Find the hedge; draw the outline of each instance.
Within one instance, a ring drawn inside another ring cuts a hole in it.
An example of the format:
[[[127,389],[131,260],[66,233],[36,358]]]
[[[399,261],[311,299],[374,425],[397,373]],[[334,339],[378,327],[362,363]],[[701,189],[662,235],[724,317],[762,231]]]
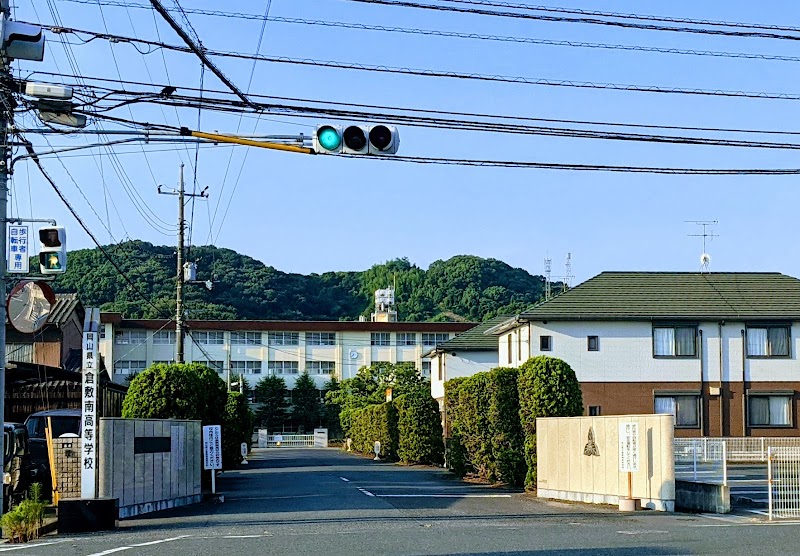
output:
[[[392,402],[387,402],[382,404],[374,404],[361,409],[350,411],[351,423],[349,429],[349,435],[352,440],[352,447],[355,451],[367,454],[373,453],[373,446],[375,441],[379,441],[381,445],[380,456],[387,459],[396,459],[398,443],[398,429],[397,412]]]
[[[523,448],[523,435],[519,415],[519,403],[517,383],[518,370],[510,368],[497,368],[488,372],[478,373],[470,377],[452,379],[445,384],[446,398],[446,417],[448,425],[448,466],[460,476],[471,472],[485,479],[513,484],[522,484],[526,472]]]
[[[399,396],[393,402],[397,410],[399,443],[397,452],[400,460],[405,463],[418,463],[434,465],[441,465],[444,460],[444,452],[443,435],[438,404],[427,389],[420,389],[407,394]]]
[[[536,417],[564,417],[579,416],[583,414],[583,404],[580,386],[573,369],[563,360],[545,356],[528,359],[519,369],[518,386],[520,411],[519,415],[525,436],[524,451],[528,470],[525,480],[525,487],[529,489],[536,488]]]

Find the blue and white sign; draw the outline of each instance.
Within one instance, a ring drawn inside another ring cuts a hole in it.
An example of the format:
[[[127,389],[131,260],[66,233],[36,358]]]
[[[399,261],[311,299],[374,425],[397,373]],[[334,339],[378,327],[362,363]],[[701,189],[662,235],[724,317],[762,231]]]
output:
[[[8,225],[7,232],[7,269],[8,273],[24,274],[29,272],[29,227],[26,225]]]

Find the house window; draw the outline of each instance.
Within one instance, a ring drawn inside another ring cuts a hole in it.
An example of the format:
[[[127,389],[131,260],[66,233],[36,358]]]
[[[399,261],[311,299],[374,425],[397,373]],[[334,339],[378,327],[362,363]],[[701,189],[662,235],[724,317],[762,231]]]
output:
[[[601,406],[589,406],[588,416],[600,416],[601,414]]]
[[[507,362],[508,364],[512,364],[512,336],[510,332],[507,336]]]
[[[231,332],[231,345],[261,345],[261,332]]]
[[[250,375],[261,374],[261,361],[231,361],[231,373],[239,375]]]
[[[6,343],[6,362],[11,361],[29,363],[34,363],[34,343]]]
[[[172,361],[164,360],[154,360],[152,364],[155,365],[168,365],[172,364]]]
[[[441,343],[443,343],[449,340],[449,333],[422,333],[422,341],[424,346],[435,346]]]
[[[293,346],[299,345],[299,332],[268,332],[268,345]]]
[[[390,333],[371,333],[371,346],[390,346]]]
[[[336,345],[336,333],[318,333],[306,332],[306,343],[309,345],[328,346],[332,346]]]
[[[199,344],[214,345],[222,345],[224,342],[224,332],[220,331],[199,331],[194,333],[194,337]]]
[[[540,351],[552,351],[552,336],[540,336]]]
[[[692,357],[696,356],[696,327],[654,327],[653,331],[654,337],[654,356],[659,357]]]
[[[423,377],[430,377],[431,375],[431,362],[429,361],[422,361],[422,366],[421,373]]]
[[[655,414],[669,414],[674,416],[676,427],[699,427],[699,396],[695,395],[656,395],[654,404]]]
[[[146,369],[146,361],[118,361],[114,363],[114,373],[117,374],[125,374],[125,375],[138,373]]]
[[[599,336],[587,336],[587,351],[599,351]]]
[[[270,361],[268,364],[268,372],[273,375],[288,374],[298,374],[299,370],[299,366],[297,361]]]
[[[786,357],[790,355],[790,332],[788,326],[775,326],[771,327],[747,327],[747,353],[748,357]]]
[[[786,427],[791,426],[792,420],[792,413],[791,409],[792,395],[750,395],[748,398],[748,421],[751,426],[763,426]]]
[[[161,330],[153,333],[153,345],[170,345],[175,344],[175,331],[169,331]]]
[[[416,333],[397,333],[397,346],[414,346],[417,344]]]
[[[518,361],[522,361],[522,341],[521,332],[519,329],[516,334],[517,338],[517,357]]]
[[[326,375],[330,375],[335,373],[335,362],[331,361],[306,361],[305,369],[309,374]]]
[[[129,330],[125,331],[120,331],[115,333],[115,344],[120,345],[140,345],[146,343],[147,337],[146,331],[142,330]]]
[[[220,374],[222,374],[224,370],[224,361],[198,361],[198,363],[206,366]]]

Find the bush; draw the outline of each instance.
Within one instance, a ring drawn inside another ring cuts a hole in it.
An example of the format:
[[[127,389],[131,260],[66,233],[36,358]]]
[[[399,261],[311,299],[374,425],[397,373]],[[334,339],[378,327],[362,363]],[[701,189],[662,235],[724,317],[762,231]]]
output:
[[[225,409],[227,395],[225,383],[216,372],[203,365],[202,364],[157,364],[139,373],[131,382],[129,389],[123,402],[122,418],[195,419],[201,420],[203,425],[219,424]]]
[[[241,444],[245,443],[250,446],[253,427],[253,415],[250,409],[245,396],[238,392],[229,392],[223,420],[222,448],[223,452],[223,466],[227,469],[235,467],[242,461],[241,450]]]
[[[448,423],[448,463],[451,470],[460,475],[472,472],[484,479],[518,485],[522,484],[525,474],[522,428],[519,419],[519,406],[517,386],[518,369],[497,368],[488,372],[478,373],[470,377],[453,379],[445,383],[446,397],[446,416]]]
[[[544,356],[528,359],[519,369],[518,387],[520,408],[519,414],[525,436],[524,449],[527,471],[525,487],[529,489],[535,488],[536,482],[536,417],[564,417],[579,416],[583,414],[583,402],[579,383],[573,370],[567,363],[560,359]]]
[[[443,436],[438,404],[427,389],[420,388],[413,392],[398,397],[393,401],[397,410],[399,443],[397,453],[401,461],[408,463],[416,463],[442,465],[444,458]]]
[[[13,542],[25,542],[38,537],[38,531],[42,524],[44,515],[45,504],[40,501],[41,489],[41,483],[34,483],[31,487],[29,498],[23,501],[12,510],[4,514],[0,523],[2,525],[3,533]]]
[[[397,455],[398,437],[397,412],[392,402],[387,402],[382,404],[374,404],[351,412],[352,419],[349,431],[353,450],[366,454],[374,453],[373,446],[375,441],[379,441],[381,445],[380,456],[387,459],[396,459]]]

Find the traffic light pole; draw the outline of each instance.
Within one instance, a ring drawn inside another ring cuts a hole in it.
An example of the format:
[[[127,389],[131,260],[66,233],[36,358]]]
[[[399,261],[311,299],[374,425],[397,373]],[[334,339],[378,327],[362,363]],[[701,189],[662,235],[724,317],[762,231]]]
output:
[[[0,47],[0,82],[3,86],[0,92],[0,135],[2,152],[0,156],[0,246],[3,250],[0,267],[0,292],[2,296],[0,303],[0,415],[4,422],[5,412],[6,341],[6,280],[7,260],[6,256],[7,228],[8,174],[11,155],[8,138],[8,131],[13,119],[13,105],[14,101],[9,84],[13,81],[10,69],[10,61],[3,43]],[[10,19],[11,12],[9,3],[0,0],[0,17]],[[5,455],[5,433],[0,438],[0,450]],[[4,505],[0,504],[0,517],[1,519]]]

